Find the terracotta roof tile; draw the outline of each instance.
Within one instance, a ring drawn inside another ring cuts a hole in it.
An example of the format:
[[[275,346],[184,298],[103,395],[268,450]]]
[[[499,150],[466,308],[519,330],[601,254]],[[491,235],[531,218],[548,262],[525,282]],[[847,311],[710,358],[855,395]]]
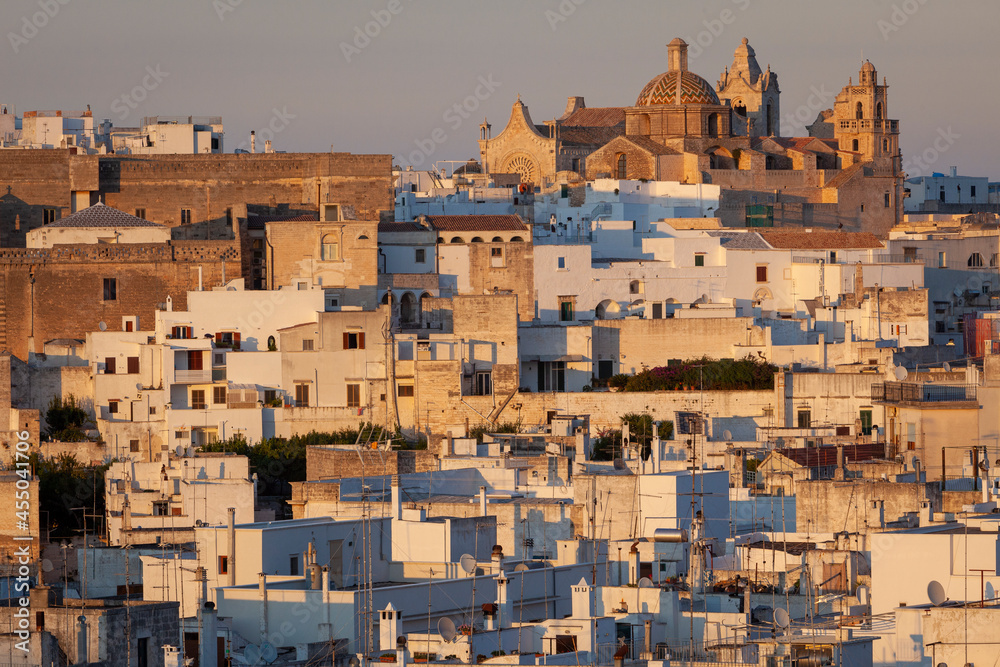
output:
[[[816,231],[796,230],[775,230],[758,230],[761,237],[772,247],[776,249],[810,249],[821,250],[852,249],[876,249],[884,247],[875,235],[869,232]]]
[[[625,109],[622,107],[596,107],[579,109],[565,119],[561,123],[563,127],[572,126],[595,127],[611,127],[623,124],[625,123]]]
[[[518,215],[454,215],[426,216],[429,222],[433,228],[439,231],[529,231],[527,227]]]

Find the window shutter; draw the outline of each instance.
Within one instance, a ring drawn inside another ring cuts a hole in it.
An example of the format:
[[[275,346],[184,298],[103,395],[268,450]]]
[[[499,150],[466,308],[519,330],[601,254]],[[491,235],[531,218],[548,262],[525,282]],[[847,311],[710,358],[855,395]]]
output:
[[[215,335],[215,341],[218,345],[222,340],[222,333],[220,332],[216,332]]]
[[[233,339],[235,343],[237,343],[241,342],[241,335],[239,332],[235,332],[234,334],[233,332]]]
[[[193,327],[188,326],[187,328],[186,326],[187,334],[187,338],[189,339],[193,338]]]
[[[343,349],[349,349],[349,333],[344,331],[343,336]]]
[[[365,333],[361,331],[358,335],[358,349],[365,349]]]

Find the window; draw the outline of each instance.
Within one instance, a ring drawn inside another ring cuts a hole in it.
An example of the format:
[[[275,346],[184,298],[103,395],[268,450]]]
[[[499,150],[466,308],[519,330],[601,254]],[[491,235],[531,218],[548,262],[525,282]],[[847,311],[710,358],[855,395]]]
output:
[[[694,257],[694,265],[697,267],[705,267],[705,253],[697,253]]]
[[[415,263],[421,264],[426,263],[426,249],[422,248],[415,248]]]
[[[105,374],[116,374],[116,357],[105,357]]]
[[[339,237],[335,234],[325,234],[322,239],[321,255],[321,259],[325,261],[336,261],[340,259],[339,246]]]
[[[555,361],[551,362],[538,362],[538,391],[546,391],[561,392],[565,391],[565,362],[561,361]]]
[[[502,246],[490,247],[491,267],[504,267],[504,250]]]
[[[891,204],[891,197],[890,193],[886,192],[885,194],[884,192],[884,206],[885,208],[889,208]]]
[[[970,189],[970,193],[971,197],[975,198],[976,196],[976,186],[971,184]]]
[[[149,406],[149,407],[148,411],[149,415],[154,415],[158,412],[156,406]]]
[[[983,266],[984,262],[982,255],[979,253],[973,253],[969,258],[967,262],[968,267],[978,268]]]
[[[228,574],[228,556],[219,556],[219,574]]]
[[[852,149],[855,153],[859,151],[859,140],[855,138],[852,142]]]
[[[187,225],[191,223],[191,209],[181,209],[180,216],[182,226],[183,225]]]
[[[560,321],[565,322],[570,322],[574,321],[574,301],[572,297],[560,297],[559,307]]]
[[[863,106],[861,102],[856,103],[856,119],[861,120],[859,119],[863,119]]]
[[[264,389],[264,402],[266,405],[272,403],[278,399],[277,390],[271,389]]]
[[[938,253],[938,268],[946,268],[946,254],[943,250]]]
[[[360,384],[346,384],[347,392],[347,407],[352,408],[357,408],[361,406]]]
[[[225,355],[222,353],[215,353],[214,355],[213,366],[221,366],[225,365]]]
[[[491,257],[498,258],[496,257],[503,258],[503,247],[491,247]]]
[[[397,386],[397,396],[402,397],[414,397],[414,385],[405,385],[401,384]]]
[[[295,385],[295,401],[296,407],[309,407],[309,385],[305,383],[300,383]]]
[[[830,251],[829,256],[829,263],[832,264],[836,264],[837,262],[837,255],[836,251]]]
[[[561,256],[557,258],[557,268],[563,271],[566,267],[565,257]]]
[[[203,370],[203,355],[201,350],[188,350],[186,353],[187,358],[188,370]]]
[[[491,371],[480,371],[475,374],[473,389],[473,395],[482,396],[492,395]]]
[[[659,302],[654,302],[652,305],[652,319],[663,319],[663,304]]]
[[[136,209],[135,210],[135,217],[145,220],[146,218],[146,209],[144,208],[138,208]]]
[[[213,388],[213,404],[218,405],[222,404],[226,404],[227,400],[227,386],[217,386]]]
[[[127,357],[127,374],[137,374],[140,372],[139,367],[139,357]]]
[[[873,413],[871,408],[864,408],[860,410],[861,433],[869,437],[873,431]]]
[[[124,322],[124,329],[126,332],[130,332],[134,331],[134,324],[133,320],[129,319]]]
[[[364,332],[343,332],[343,349],[365,349],[365,336]]]
[[[766,265],[757,265],[756,268],[756,281],[759,283],[764,283],[768,282],[768,273]]]
[[[797,413],[797,422],[798,428],[811,428],[811,410],[807,409],[799,409]]]
[[[233,210],[231,207],[226,209],[226,218],[227,226],[232,226],[233,220]]]
[[[627,158],[625,154],[619,154],[617,158],[617,176],[618,180],[627,180]]]
[[[614,360],[598,360],[598,379],[608,379],[612,377],[614,373]]]
[[[168,501],[153,501],[153,516],[168,516]]]
[[[135,453],[139,453],[140,441],[137,439],[130,439],[130,452]]]
[[[184,438],[184,432],[182,431],[174,431],[174,438],[179,440]]]
[[[219,150],[220,146],[220,144],[219,137],[212,137],[211,140],[211,149],[214,151]]]
[[[578,173],[580,172],[580,158],[572,158],[571,165],[571,170]]]
[[[302,351],[314,351],[314,339],[302,339]]]
[[[114,278],[103,278],[103,300],[108,301],[117,300],[117,280]]]
[[[193,338],[193,328],[189,326],[173,326],[171,330],[171,336],[175,339],[189,339]]]
[[[119,412],[118,407],[119,402],[117,399],[109,400],[108,410],[109,414],[116,414]]]
[[[43,224],[47,225],[48,224],[53,223],[56,219],[56,209],[52,208],[45,208],[43,211]]]
[[[205,390],[201,389],[191,389],[191,408],[197,410],[207,408],[205,393]]]
[[[642,294],[642,285],[641,281],[636,280],[632,280],[629,284],[629,293],[634,295],[635,294]]]
[[[290,576],[298,576],[299,572],[299,556],[296,554],[290,556],[289,567],[289,572]]]
[[[906,423],[905,426],[906,440],[907,450],[916,450],[916,423]]]

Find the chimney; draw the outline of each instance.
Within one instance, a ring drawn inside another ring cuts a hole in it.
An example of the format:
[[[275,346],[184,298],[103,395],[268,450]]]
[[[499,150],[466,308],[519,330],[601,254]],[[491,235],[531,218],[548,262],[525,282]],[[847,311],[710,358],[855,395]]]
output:
[[[399,521],[402,517],[402,505],[401,494],[399,486],[399,476],[393,474],[391,484],[391,497],[393,509],[393,519]]]
[[[572,587],[572,617],[576,619],[589,619],[592,617],[591,604],[591,588],[586,582],[583,577],[576,585]]]
[[[396,667],[406,667],[408,660],[407,639],[403,636],[399,636],[396,640]]]
[[[202,623],[202,635],[199,642],[199,665],[216,665],[218,661],[217,634],[217,615],[214,603],[206,601],[201,609]]]
[[[581,464],[589,460],[590,440],[589,434],[584,427],[581,426],[576,428],[575,435],[575,460]]]
[[[264,152],[267,153],[271,153],[273,152],[271,144],[271,140],[267,139],[269,140],[265,140],[265,148]]]
[[[644,651],[647,655],[652,653],[652,643],[651,639],[652,629],[652,620],[647,618],[644,622]]]
[[[497,599],[498,627],[502,629],[511,627],[512,623],[512,609],[510,600],[508,598],[507,589],[509,581],[502,572],[497,579]],[[522,572],[521,577],[525,576]]]
[[[250,136],[250,153],[253,154],[255,153],[255,131],[251,129]]]
[[[498,573],[502,573],[502,564],[504,558],[501,545],[494,545],[492,549],[491,558],[494,570]]]
[[[480,515],[484,517],[488,516],[486,486],[480,486]]]
[[[236,586],[236,548],[235,525],[235,513],[236,509],[233,507],[228,508],[228,549],[227,560],[228,586]]]
[[[401,624],[401,612],[397,611],[390,601],[387,607],[379,612],[380,616],[379,629],[379,650],[384,651],[390,651],[398,635]]]
[[[957,177],[957,166],[951,166],[950,169],[950,176],[953,178]]]
[[[489,631],[493,631],[497,630],[497,605],[493,603],[484,603],[482,606],[483,619],[484,623],[484,630]]]
[[[660,469],[660,461],[662,454],[662,443],[659,434],[660,422],[656,421],[654,425],[651,447],[652,473],[659,473]]]
[[[85,615],[81,614],[78,618],[77,641],[77,664],[81,665],[85,665],[89,663],[89,648],[87,622]]]

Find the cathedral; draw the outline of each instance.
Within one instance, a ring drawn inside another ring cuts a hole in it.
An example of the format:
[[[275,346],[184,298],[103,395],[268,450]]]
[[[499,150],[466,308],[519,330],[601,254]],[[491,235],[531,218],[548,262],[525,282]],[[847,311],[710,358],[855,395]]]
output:
[[[732,65],[721,74],[716,87],[688,68],[687,44],[677,37],[667,45],[667,70],[648,81],[630,107],[587,108],[583,97],[570,97],[563,115],[537,125],[518,96],[506,126],[495,138],[488,123],[480,125],[479,145],[484,172],[518,174],[522,180],[545,191],[555,185],[599,178],[662,180],[721,185],[723,194],[718,215],[725,226],[801,226],[870,231],[884,237],[901,214],[902,175],[897,121],[888,119],[888,84],[879,84],[876,69],[869,61],[863,62],[856,85],[852,78],[836,97],[833,109],[822,112],[804,137],[781,137],[779,77],[768,67],[762,70],[746,37],[736,49]]]

